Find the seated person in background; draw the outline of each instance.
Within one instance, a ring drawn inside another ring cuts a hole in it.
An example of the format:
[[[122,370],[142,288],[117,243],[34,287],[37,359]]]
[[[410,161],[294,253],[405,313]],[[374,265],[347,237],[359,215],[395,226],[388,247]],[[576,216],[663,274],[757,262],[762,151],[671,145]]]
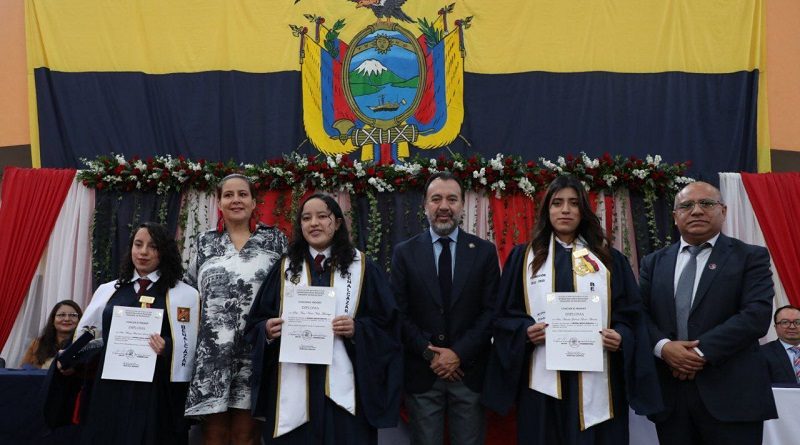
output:
[[[786,305],[776,310],[774,317],[775,329],[778,339],[761,346],[761,351],[766,358],[772,383],[800,383],[800,308],[790,305]]]
[[[49,315],[41,336],[33,340],[27,350],[19,366],[30,366],[38,368],[49,368],[53,359],[60,349],[64,349],[72,339],[73,334],[82,315],[82,311],[79,305],[71,300],[62,300],[55,305]]]

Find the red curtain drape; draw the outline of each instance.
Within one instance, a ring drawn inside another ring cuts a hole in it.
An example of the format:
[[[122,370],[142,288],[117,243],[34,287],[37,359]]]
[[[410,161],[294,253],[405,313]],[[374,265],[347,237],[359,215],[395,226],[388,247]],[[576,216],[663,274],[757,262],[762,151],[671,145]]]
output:
[[[758,174],[741,173],[742,180],[762,231],[777,271],[790,303],[796,306],[800,305],[800,240],[794,232],[797,228],[796,224],[800,216],[800,173],[780,173]]]
[[[536,206],[533,200],[525,195],[513,195],[500,198],[492,196],[490,202],[495,241],[501,266],[503,266],[508,255],[515,245],[530,241],[530,234],[535,222]]]
[[[2,204],[0,208],[0,285],[0,344],[4,345],[10,333],[50,235],[70,187],[76,174],[76,170],[48,169],[25,169],[9,167],[5,170],[2,185]]]
[[[259,195],[259,202],[256,209],[260,221],[268,225],[279,228],[288,237],[292,237],[292,226],[293,222],[290,217],[292,194],[290,190],[277,191],[271,190],[263,192]],[[307,197],[316,192],[312,189],[307,191],[298,199],[298,203],[302,201]]]

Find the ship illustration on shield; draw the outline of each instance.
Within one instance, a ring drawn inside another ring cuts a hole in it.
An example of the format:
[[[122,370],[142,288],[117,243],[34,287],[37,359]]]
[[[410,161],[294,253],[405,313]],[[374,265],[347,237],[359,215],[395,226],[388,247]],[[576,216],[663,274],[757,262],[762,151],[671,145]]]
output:
[[[399,0],[356,0],[357,6],[374,11],[378,21],[359,31],[346,43],[340,36],[346,25],[343,18],[328,26],[324,17],[308,14],[304,15],[313,27],[290,25],[291,30],[300,40],[300,54],[304,126],[310,141],[320,152],[330,155],[360,152],[360,159],[383,163],[408,157],[410,144],[422,150],[446,146],[458,136],[463,120],[463,76],[465,52],[463,32],[471,25],[472,16],[457,20],[448,28],[448,17],[454,11],[455,3],[442,7],[435,19],[418,18],[414,21],[400,9],[404,2]],[[406,23],[393,23],[392,18]]]

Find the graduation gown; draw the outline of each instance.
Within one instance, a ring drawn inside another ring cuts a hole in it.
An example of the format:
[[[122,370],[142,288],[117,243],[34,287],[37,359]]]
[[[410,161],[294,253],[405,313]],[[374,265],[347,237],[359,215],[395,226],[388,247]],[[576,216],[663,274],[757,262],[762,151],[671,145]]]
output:
[[[165,352],[157,357],[153,382],[140,382],[108,380],[101,379],[106,347],[101,350],[90,402],[88,418],[81,433],[81,444],[153,444],[178,445],[188,443],[188,425],[182,416],[189,382],[170,382],[170,359],[172,352],[172,336],[168,317],[164,316],[160,334],[166,341]],[[106,346],[114,306],[141,307],[132,282],[121,286],[108,301],[102,313],[103,341]],[[156,297],[152,307],[166,310],[166,292],[157,284],[147,291],[147,295]]]
[[[326,365],[307,365],[308,373],[309,421],[284,435],[273,438],[278,380],[277,369],[280,339],[267,343],[265,327],[267,319],[278,317],[281,294],[281,268],[277,265],[270,272],[254,301],[245,332],[254,345],[252,390],[253,416],[266,419],[263,437],[266,444],[348,444],[357,445],[377,443],[377,428],[395,427],[399,416],[402,379],[402,354],[400,341],[397,308],[384,275],[373,262],[367,261],[359,304],[354,320],[355,332],[353,339],[344,339],[344,343],[355,373],[356,415],[351,414],[331,401],[325,394]],[[317,286],[330,286],[330,269],[318,274],[311,267],[311,284]],[[307,257],[307,265],[312,262]]]
[[[576,444],[628,444],[628,404],[642,416],[661,410],[662,406],[657,377],[644,323],[639,289],[627,260],[620,252],[613,250],[613,263],[611,275],[611,303],[610,324],[622,337],[622,350],[608,353],[609,377],[614,418],[580,431],[578,373],[561,371],[562,396],[560,400],[530,389],[528,379],[530,357],[534,346],[528,340],[526,331],[535,321],[526,313],[523,272],[527,244],[514,247],[506,262],[498,293],[498,316],[494,329],[494,340],[483,397],[486,407],[505,414],[517,402],[518,443]],[[571,251],[555,242],[554,252],[555,292],[574,292]]]

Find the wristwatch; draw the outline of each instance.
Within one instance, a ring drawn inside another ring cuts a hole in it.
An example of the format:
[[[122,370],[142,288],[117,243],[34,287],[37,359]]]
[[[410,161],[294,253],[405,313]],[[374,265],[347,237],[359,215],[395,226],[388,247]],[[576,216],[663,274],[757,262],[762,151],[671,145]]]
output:
[[[435,354],[433,353],[435,352],[428,348],[427,348],[423,351],[422,356],[425,360],[429,362],[433,360]]]

